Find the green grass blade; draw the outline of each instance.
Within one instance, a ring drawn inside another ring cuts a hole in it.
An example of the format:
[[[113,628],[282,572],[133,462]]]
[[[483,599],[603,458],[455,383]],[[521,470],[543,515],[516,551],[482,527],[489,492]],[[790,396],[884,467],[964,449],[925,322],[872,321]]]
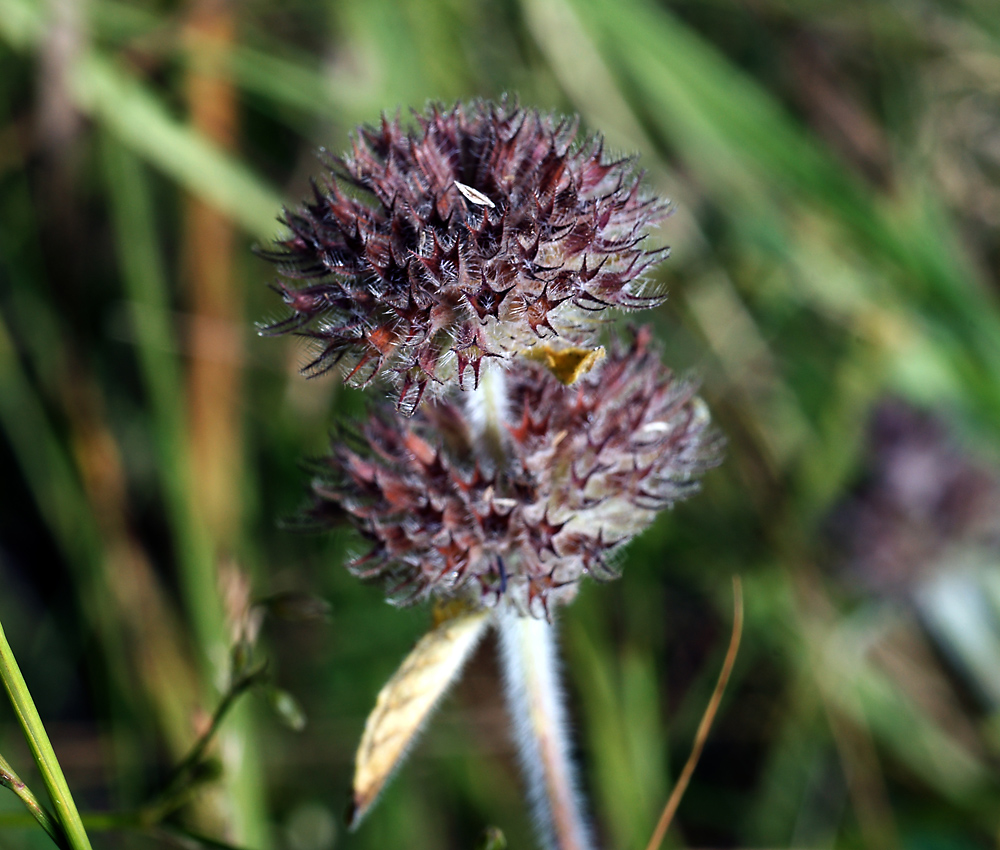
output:
[[[54,806],[57,818],[66,834],[69,845],[74,850],[91,850],[90,842],[55,753],[2,628],[0,624],[0,675],[23,732]]]
[[[9,788],[23,803],[31,815],[51,838],[56,845],[64,850],[69,847],[64,833],[59,825],[48,811],[40,802],[31,790],[20,778],[5,759],[0,755],[0,785]]]
[[[186,409],[175,336],[169,322],[171,307],[169,289],[157,237],[158,231],[148,171],[138,157],[116,138],[103,139],[103,156],[124,288],[133,309],[139,364],[148,395],[166,507],[175,543],[185,607],[193,623],[202,662],[202,671],[208,693],[226,671],[220,667],[220,659],[228,659],[228,636],[217,584],[217,574],[209,531],[193,510],[192,494],[196,485],[186,425]],[[264,813],[262,769],[255,752],[245,752],[228,780],[242,834],[257,847],[269,844]],[[242,703],[232,711],[222,736],[228,741],[252,739],[252,707]]]
[[[118,141],[108,138],[103,143],[104,162],[124,286],[132,308],[140,367],[149,397],[165,500],[184,579],[187,606],[207,659],[224,653],[226,648],[217,596],[211,545],[205,530],[192,514],[189,496],[193,484],[186,436],[184,394],[176,354],[176,341],[168,319],[171,307],[163,264],[159,254],[147,175],[141,162]]]
[[[44,33],[46,22],[41,4],[25,0],[0,0],[0,34],[14,49],[23,50],[33,47]]]
[[[171,115],[142,84],[107,59],[96,53],[82,59],[74,78],[76,96],[82,107],[111,131],[121,142],[175,180],[194,195],[202,198],[256,237],[269,242],[280,229],[276,219],[282,205],[281,197],[246,167],[225,154],[216,146]]]
[[[741,227],[752,221],[758,232],[770,233],[768,247],[794,259],[802,250],[800,229],[815,216],[826,226],[841,230],[842,247],[859,251],[870,266],[868,274],[873,297],[895,299],[897,309],[917,312],[923,325],[969,389],[985,421],[1000,413],[1000,346],[1000,318],[995,304],[964,258],[952,222],[934,199],[926,197],[919,184],[902,188],[899,198],[881,198],[838,162],[765,89],[664,8],[642,0],[626,0],[612,8],[595,0],[571,0],[600,50],[620,73],[620,83],[643,107],[647,120]]]

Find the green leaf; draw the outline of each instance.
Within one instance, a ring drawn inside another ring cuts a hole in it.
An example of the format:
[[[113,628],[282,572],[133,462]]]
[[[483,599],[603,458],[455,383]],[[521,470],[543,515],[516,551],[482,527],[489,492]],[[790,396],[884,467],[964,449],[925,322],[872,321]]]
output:
[[[276,220],[282,206],[281,198],[260,178],[193,129],[171,115],[145,86],[110,61],[93,52],[82,59],[73,77],[75,95],[81,107],[108,128],[121,142],[179,183],[190,192],[215,207],[254,236],[270,242],[281,229]]]

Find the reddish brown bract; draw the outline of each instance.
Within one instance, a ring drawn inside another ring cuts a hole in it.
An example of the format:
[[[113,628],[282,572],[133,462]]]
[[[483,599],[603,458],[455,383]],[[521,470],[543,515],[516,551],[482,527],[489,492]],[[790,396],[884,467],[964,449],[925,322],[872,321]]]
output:
[[[570,345],[591,345],[600,313],[605,307],[632,308],[655,305],[662,296],[644,289],[639,276],[667,252],[642,247],[648,230],[665,215],[668,203],[644,196],[632,159],[608,160],[598,136],[575,147],[576,123],[516,107],[477,102],[415,116],[417,129],[405,130],[398,119],[357,131],[350,156],[330,159],[331,171],[323,184],[314,186],[314,200],[283,216],[291,234],[269,256],[279,264],[285,279],[276,286],[293,312],[287,318],[264,328],[265,333],[295,332],[314,340],[318,350],[304,371],[318,374],[340,364],[352,384],[364,385],[380,374],[391,378],[397,386],[399,410],[412,415],[428,386],[477,385],[484,358],[507,360],[545,338]]]
[[[650,524],[656,512],[695,491],[696,476],[718,460],[719,440],[691,383],[675,379],[649,348],[649,332],[641,331],[629,349],[613,351],[605,363],[571,387],[564,387],[542,366],[526,363],[507,375],[509,406],[505,416],[504,465],[493,469],[462,406],[449,402],[423,406],[409,421],[389,414],[370,420],[353,449],[340,440],[319,467],[313,486],[315,501],[312,516],[321,522],[346,515],[374,547],[352,567],[361,576],[386,579],[394,599],[405,603],[432,595],[466,595],[489,606],[505,598],[525,614],[547,616],[551,603],[570,601],[582,576],[613,577],[612,551]]]

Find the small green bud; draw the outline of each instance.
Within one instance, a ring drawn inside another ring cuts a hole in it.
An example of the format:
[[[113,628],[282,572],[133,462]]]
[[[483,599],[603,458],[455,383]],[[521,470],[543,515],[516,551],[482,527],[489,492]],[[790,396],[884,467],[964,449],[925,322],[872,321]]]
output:
[[[272,708],[284,724],[293,731],[300,732],[305,728],[307,721],[306,715],[297,699],[289,692],[283,689],[272,687],[267,690],[267,698]]]
[[[247,639],[240,639],[233,646],[231,650],[231,678],[233,682],[237,682],[247,676],[253,663],[253,645]]]

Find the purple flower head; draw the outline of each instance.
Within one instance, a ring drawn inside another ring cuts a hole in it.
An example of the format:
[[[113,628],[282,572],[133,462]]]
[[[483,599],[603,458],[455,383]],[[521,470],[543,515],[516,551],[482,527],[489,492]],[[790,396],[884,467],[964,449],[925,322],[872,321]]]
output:
[[[505,101],[498,105],[477,101],[415,115],[416,128],[406,129],[397,118],[357,130],[350,154],[329,160],[330,172],[315,186],[313,199],[283,216],[290,233],[268,256],[278,263],[283,279],[277,286],[291,314],[264,328],[264,333],[294,332],[315,341],[314,355],[304,370],[313,375],[339,365],[352,384],[363,386],[380,376],[395,384],[398,408],[407,416],[415,411],[428,386],[442,394],[449,384],[475,388],[485,362],[506,366],[512,358],[543,343],[557,346],[592,346],[604,308],[640,308],[658,303],[663,297],[642,282],[643,272],[666,255],[666,249],[646,249],[646,234],[667,213],[668,203],[644,194],[633,159],[610,159],[597,135],[578,142],[576,122],[524,109]]]
[[[396,601],[407,602],[430,596],[469,596],[475,604],[495,605],[504,598],[524,614],[547,616],[551,603],[571,600],[582,577],[614,578],[613,551],[648,526],[658,511],[697,490],[699,474],[719,460],[719,441],[692,383],[673,377],[650,347],[648,330],[641,330],[629,348],[616,347],[605,361],[572,386],[563,386],[543,365],[527,363],[505,375],[507,406],[501,414],[504,430],[500,446],[488,446],[471,407],[452,400],[422,406],[409,420],[386,411],[368,422],[353,442],[335,441],[332,454],[317,465],[312,516],[321,524],[346,516],[373,547],[351,567],[360,576],[383,579]]]

